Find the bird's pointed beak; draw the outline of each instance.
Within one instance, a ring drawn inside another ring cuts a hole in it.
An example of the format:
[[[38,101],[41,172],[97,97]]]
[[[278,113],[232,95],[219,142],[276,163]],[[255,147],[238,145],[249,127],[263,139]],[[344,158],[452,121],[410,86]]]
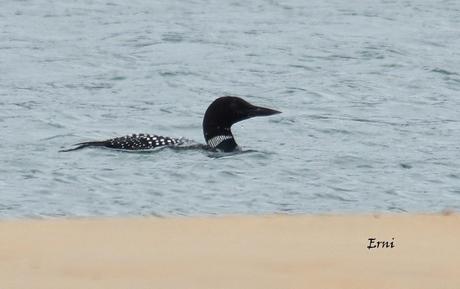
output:
[[[248,117],[267,116],[268,116],[281,113],[282,112],[273,109],[255,106],[253,106],[247,111]]]

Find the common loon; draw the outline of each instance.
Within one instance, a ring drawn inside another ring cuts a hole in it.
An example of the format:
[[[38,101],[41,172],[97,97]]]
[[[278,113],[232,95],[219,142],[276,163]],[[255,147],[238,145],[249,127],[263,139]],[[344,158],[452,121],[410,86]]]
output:
[[[267,116],[280,113],[280,111],[262,107],[255,106],[238,97],[230,96],[220,97],[213,101],[207,109],[205,113],[202,126],[205,140],[208,148],[226,152],[234,151],[238,146],[231,131],[231,126],[236,123],[243,120],[258,116]],[[75,144],[77,147],[66,150],[60,150],[66,152],[81,149],[87,147],[102,147],[125,150],[142,150],[151,149],[164,146],[180,146],[187,141],[182,138],[173,138],[147,134],[134,134],[126,136],[114,138],[102,141],[92,141]]]

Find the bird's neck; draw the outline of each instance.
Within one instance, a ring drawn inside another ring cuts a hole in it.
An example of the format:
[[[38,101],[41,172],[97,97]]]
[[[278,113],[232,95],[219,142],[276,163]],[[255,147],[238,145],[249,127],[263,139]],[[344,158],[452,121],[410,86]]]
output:
[[[222,125],[209,123],[205,122],[203,125],[203,130],[205,139],[208,146],[214,149],[217,149],[225,152],[229,152],[234,150],[238,147],[229,126]]]

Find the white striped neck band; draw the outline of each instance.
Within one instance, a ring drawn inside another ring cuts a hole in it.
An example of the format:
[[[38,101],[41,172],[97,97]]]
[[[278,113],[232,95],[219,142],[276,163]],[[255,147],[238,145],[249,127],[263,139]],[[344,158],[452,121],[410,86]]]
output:
[[[207,143],[210,147],[215,148],[220,145],[223,141],[230,139],[233,139],[233,136],[231,135],[218,135],[208,140]]]

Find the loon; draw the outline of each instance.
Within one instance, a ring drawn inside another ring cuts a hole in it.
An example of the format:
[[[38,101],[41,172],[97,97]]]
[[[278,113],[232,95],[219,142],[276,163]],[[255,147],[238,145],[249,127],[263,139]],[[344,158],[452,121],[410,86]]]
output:
[[[231,126],[236,123],[243,120],[258,116],[267,116],[277,114],[282,112],[275,110],[257,106],[251,104],[241,98],[233,96],[224,96],[218,98],[212,102],[205,112],[202,126],[205,140],[207,144],[206,148],[226,152],[230,152],[236,150],[238,146],[231,131]],[[88,147],[104,147],[113,149],[130,150],[144,150],[167,146],[171,147],[183,145],[187,140],[183,138],[175,138],[146,134],[134,134],[100,141],[83,142],[73,145],[77,147],[66,150],[60,150],[64,152],[72,151]]]

